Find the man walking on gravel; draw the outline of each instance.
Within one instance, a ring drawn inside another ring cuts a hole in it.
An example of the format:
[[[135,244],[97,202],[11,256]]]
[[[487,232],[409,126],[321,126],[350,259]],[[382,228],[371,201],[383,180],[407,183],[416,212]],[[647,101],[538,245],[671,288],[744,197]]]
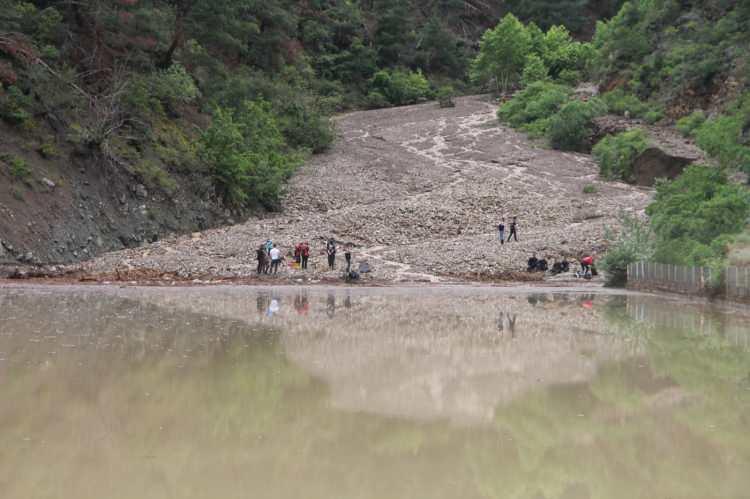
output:
[[[518,241],[517,228],[517,217],[513,217],[513,219],[510,225],[510,232],[509,236],[507,240],[509,243],[513,238],[517,243]]]
[[[256,257],[258,262],[257,269],[257,274],[260,275],[267,272],[267,260],[268,256],[265,250],[265,245],[262,243],[256,251]]]
[[[501,245],[504,245],[505,241],[505,221],[504,218],[498,226],[499,235],[499,239],[501,243]]]

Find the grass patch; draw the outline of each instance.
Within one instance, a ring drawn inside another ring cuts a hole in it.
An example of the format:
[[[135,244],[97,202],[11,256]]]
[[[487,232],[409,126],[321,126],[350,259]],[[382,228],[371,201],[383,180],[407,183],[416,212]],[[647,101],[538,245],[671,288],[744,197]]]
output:
[[[586,194],[594,194],[598,192],[597,188],[593,185],[592,184],[588,184],[583,187],[583,193]]]
[[[634,129],[615,135],[607,136],[593,148],[593,155],[600,167],[600,172],[603,177],[610,179],[621,179],[627,181],[633,181],[633,166],[635,159],[649,147],[648,137],[642,129]]]

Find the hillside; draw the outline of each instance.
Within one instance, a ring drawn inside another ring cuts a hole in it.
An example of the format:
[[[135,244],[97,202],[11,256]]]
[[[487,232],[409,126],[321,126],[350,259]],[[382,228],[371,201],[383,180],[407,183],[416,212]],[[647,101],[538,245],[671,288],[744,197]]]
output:
[[[527,258],[534,252],[551,259],[604,249],[605,227],[615,225],[622,210],[635,214],[647,206],[651,190],[598,180],[597,167],[589,156],[551,151],[536,146],[520,134],[496,123],[494,102],[481,97],[457,98],[456,108],[442,109],[434,102],[405,108],[349,113],[336,120],[339,136],[332,149],[308,162],[292,180],[280,214],[254,218],[235,226],[167,240],[141,248],[108,254],[85,265],[86,273],[121,277],[168,274],[188,279],[253,277],[255,270],[255,249],[269,237],[286,252],[299,242],[309,240],[313,250],[310,272],[282,271],[283,279],[338,279],[341,271],[327,272],[323,251],[329,236],[341,243],[354,243],[354,262],[368,261],[374,269],[373,278],[389,281],[438,281],[458,277],[499,277],[508,272],[525,270]],[[503,217],[507,224],[514,215],[519,219],[520,241],[500,245],[496,227]],[[593,193],[583,193],[586,186],[594,187]]]
[[[557,149],[594,154],[603,177],[628,181],[678,176],[687,163],[706,160],[732,172],[750,169],[748,70],[750,6],[745,2],[640,2],[573,0],[556,1],[396,0],[329,1],[85,0],[80,2],[0,0],[0,262],[50,263],[82,261],[107,251],[136,247],[172,234],[190,233],[280,211],[291,198],[283,192],[301,165],[316,165],[335,140],[330,117],[356,109],[377,109],[416,104],[435,98],[449,106],[452,97],[490,91],[521,94],[500,112],[500,120]],[[621,160],[620,147],[640,153],[656,138],[658,152],[634,166]],[[574,89],[585,81],[596,91],[582,98]],[[737,208],[731,216],[741,218],[744,208]],[[664,164],[664,138],[670,152]],[[726,252],[717,246],[712,257]],[[634,128],[649,132],[644,139]]]

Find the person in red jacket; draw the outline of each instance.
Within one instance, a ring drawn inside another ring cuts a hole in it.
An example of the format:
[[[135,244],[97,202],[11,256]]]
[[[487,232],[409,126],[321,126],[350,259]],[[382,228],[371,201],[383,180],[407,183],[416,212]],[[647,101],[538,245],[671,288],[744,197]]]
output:
[[[594,264],[594,257],[589,255],[582,258],[580,261],[582,271],[582,275],[585,276],[590,275],[592,268]]]

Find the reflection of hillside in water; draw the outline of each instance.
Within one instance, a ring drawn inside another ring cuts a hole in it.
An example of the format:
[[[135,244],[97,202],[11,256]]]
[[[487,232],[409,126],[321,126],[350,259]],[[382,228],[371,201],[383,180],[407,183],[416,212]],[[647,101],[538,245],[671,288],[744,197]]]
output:
[[[143,290],[140,299],[166,307],[174,307],[241,320],[251,324],[271,323],[282,331],[282,343],[288,359],[329,384],[333,407],[347,410],[420,419],[449,419],[466,423],[491,421],[496,408],[529,391],[551,385],[583,383],[594,378],[600,365],[644,353],[629,336],[607,334],[608,327],[599,309],[608,298],[585,295],[539,295],[515,296],[508,293],[410,292],[331,290],[292,290],[224,291],[206,293],[183,292],[149,297],[151,291]]]

